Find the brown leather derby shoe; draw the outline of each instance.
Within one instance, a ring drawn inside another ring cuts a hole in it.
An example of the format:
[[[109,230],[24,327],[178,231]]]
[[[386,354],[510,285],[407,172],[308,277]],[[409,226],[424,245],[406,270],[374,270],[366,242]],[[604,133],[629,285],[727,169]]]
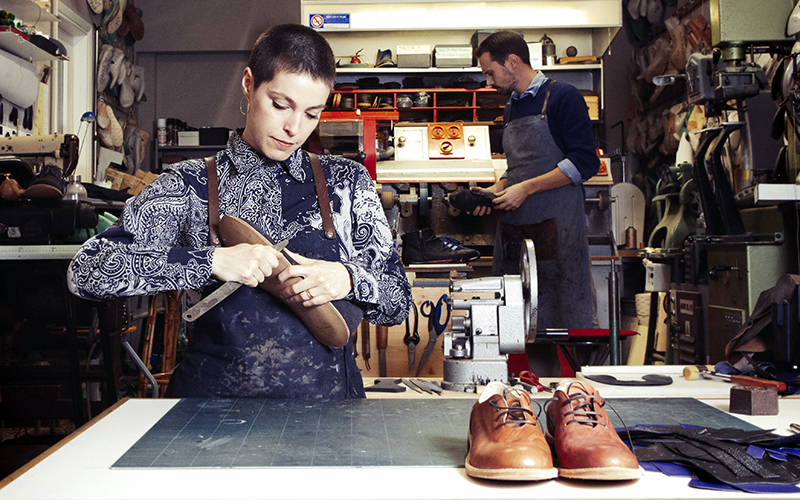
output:
[[[642,474],[637,459],[616,433],[604,408],[605,402],[590,384],[584,381],[563,382],[556,390],[553,398],[546,407],[548,440],[554,440],[556,454],[560,463],[559,477],[598,480],[629,480],[641,478]]]
[[[467,475],[474,477],[501,480],[542,480],[555,478],[559,472],[553,466],[551,453],[531,406],[530,398],[524,391],[514,390],[499,382],[490,382],[471,410],[468,442],[470,447],[465,462]]]

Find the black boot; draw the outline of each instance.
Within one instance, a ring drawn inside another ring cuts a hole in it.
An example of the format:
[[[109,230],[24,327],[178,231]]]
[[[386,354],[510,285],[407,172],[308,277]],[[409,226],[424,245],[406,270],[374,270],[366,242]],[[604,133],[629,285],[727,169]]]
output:
[[[401,237],[403,241],[402,260],[404,265],[424,264],[459,263],[467,262],[480,258],[480,252],[474,249],[464,247],[455,239],[444,237],[437,237],[430,228],[403,234]]]

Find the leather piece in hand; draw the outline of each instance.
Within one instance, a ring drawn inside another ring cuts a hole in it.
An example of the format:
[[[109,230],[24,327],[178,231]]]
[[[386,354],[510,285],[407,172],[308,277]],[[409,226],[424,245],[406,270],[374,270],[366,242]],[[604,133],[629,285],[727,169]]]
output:
[[[288,307],[295,313],[319,342],[331,348],[340,348],[345,346],[349,339],[350,333],[347,323],[331,302],[307,307],[300,303],[287,303]],[[219,225],[219,235],[224,246],[228,247],[243,243],[272,246],[271,242],[246,222],[238,218],[226,215],[221,218]],[[278,282],[277,275],[290,265],[285,258],[279,260],[279,266],[273,269],[273,273],[259,284],[260,288],[280,299],[279,292],[286,287],[298,282],[302,278],[292,278],[283,283]]]

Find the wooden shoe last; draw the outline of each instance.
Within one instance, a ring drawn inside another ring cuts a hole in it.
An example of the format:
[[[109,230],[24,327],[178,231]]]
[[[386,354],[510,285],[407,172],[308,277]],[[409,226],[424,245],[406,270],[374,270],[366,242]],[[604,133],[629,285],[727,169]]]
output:
[[[300,303],[290,303],[286,304],[298,317],[318,341],[331,348],[340,348],[346,345],[350,336],[350,331],[345,320],[333,304],[329,302],[324,304],[307,307]],[[243,243],[272,246],[271,242],[246,222],[233,216],[223,216],[219,223],[219,235],[224,246],[228,247]],[[258,287],[279,298],[279,292],[285,288],[294,284],[303,278],[292,278],[283,283],[278,282],[277,275],[290,265],[285,258],[279,260],[279,266],[273,269],[273,273],[262,282]]]

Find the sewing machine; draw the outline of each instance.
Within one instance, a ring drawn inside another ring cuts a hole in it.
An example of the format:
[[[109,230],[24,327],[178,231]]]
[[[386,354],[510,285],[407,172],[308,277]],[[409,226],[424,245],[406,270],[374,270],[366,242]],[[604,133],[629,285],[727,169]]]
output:
[[[77,136],[73,134],[62,134],[56,133],[42,136],[21,136],[0,138],[0,156],[11,156],[23,159],[33,167],[51,163],[55,164],[62,170],[64,177],[69,177],[75,170],[77,166],[79,153],[79,141]]]
[[[443,346],[445,355],[442,387],[452,391],[474,392],[477,385],[484,385],[491,381],[508,382],[507,354],[525,352],[525,344],[534,342],[537,333],[538,291],[535,250],[532,241],[525,239],[520,258],[520,274],[455,281],[451,283],[451,297],[448,301],[452,311],[452,330],[444,332]],[[452,294],[469,294],[473,298],[465,299],[453,298]],[[477,294],[492,294],[493,298],[485,299],[477,298]]]
[[[78,230],[88,230],[97,226],[98,216],[91,204],[83,201],[56,199],[28,200],[23,199],[16,201],[0,201],[0,245],[35,245],[68,243]],[[12,178],[24,189],[35,179],[35,174],[44,164],[55,164],[60,168],[64,177],[71,175],[76,169],[79,153],[79,142],[76,135],[68,134],[52,134],[44,136],[32,136],[0,138],[0,171],[10,173]]]

